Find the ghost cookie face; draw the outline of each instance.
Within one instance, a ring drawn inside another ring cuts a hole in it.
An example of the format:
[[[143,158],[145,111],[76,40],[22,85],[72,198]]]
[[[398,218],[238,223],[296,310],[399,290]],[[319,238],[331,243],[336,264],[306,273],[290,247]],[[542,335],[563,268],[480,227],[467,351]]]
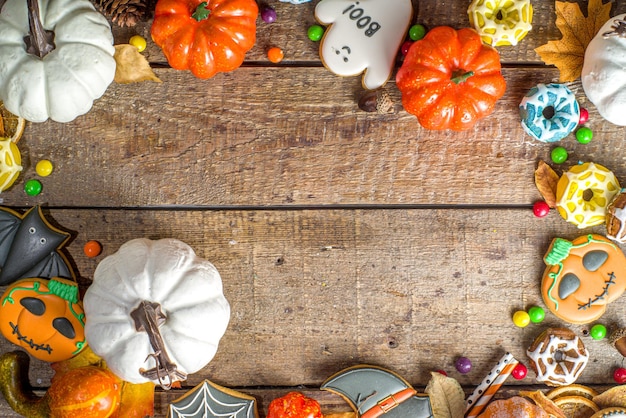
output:
[[[364,73],[362,82],[365,89],[376,89],[384,85],[392,73],[398,50],[405,36],[412,18],[412,0],[395,0],[392,5],[386,0],[320,0],[315,9],[315,17],[322,24],[331,26],[326,30],[320,46],[320,56],[325,66],[332,72],[341,76],[352,76]]]
[[[618,246],[603,236],[593,234],[589,234],[570,241],[560,238],[554,238],[544,258],[547,267],[543,275],[541,289],[543,300],[550,311],[562,320],[575,324],[586,324],[598,319],[604,314],[607,304],[617,299],[626,290],[626,258]]]

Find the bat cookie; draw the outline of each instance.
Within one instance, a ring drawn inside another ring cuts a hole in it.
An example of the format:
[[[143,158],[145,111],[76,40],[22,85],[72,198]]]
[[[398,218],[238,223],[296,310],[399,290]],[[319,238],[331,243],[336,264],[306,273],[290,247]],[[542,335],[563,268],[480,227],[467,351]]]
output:
[[[376,89],[384,85],[392,73],[398,50],[405,36],[412,18],[412,0],[395,0],[392,5],[386,0],[362,0],[358,1],[342,0],[321,0],[315,8],[315,17],[322,24],[329,25],[320,45],[320,56],[325,66],[332,72],[341,76],[352,76],[364,73],[362,82],[364,87],[371,90]]]
[[[0,285],[6,285],[20,279],[33,277],[46,278],[58,277],[75,280],[74,273],[67,259],[60,251],[70,237],[70,233],[55,228],[46,220],[39,206],[35,206],[22,215],[8,208],[0,207]]]

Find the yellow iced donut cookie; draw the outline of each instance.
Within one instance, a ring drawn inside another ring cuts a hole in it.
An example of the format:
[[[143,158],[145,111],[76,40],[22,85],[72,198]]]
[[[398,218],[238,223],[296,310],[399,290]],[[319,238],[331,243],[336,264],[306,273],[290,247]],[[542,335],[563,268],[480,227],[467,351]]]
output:
[[[468,9],[468,13],[471,24],[480,35],[483,41],[487,44],[494,46],[516,45],[520,40],[524,38],[531,28],[533,10],[529,0],[474,0]]]
[[[605,222],[607,207],[614,197],[620,190],[620,186],[614,174],[602,165],[591,162],[575,166],[562,175],[557,184],[556,197],[558,211],[565,220],[576,225],[581,229],[601,224]]]

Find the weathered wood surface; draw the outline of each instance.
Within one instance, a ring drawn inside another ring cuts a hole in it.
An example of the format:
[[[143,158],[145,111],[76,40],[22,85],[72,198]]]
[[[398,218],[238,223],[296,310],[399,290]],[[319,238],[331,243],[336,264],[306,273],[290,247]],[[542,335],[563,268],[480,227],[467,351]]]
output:
[[[564,325],[551,314],[544,324],[517,329],[510,320],[512,312],[542,303],[538,288],[545,250],[553,236],[573,238],[582,233],[553,212],[547,219],[535,219],[528,208],[540,197],[532,178],[538,160],[548,160],[551,146],[534,141],[521,130],[517,107],[524,93],[538,83],[558,80],[558,70],[544,66],[533,49],[561,35],[554,25],[554,1],[534,0],[533,32],[516,47],[500,48],[508,90],[494,113],[467,132],[437,132],[425,130],[403,109],[393,78],[384,88],[395,102],[393,113],[383,115],[364,113],[356,105],[362,92],[360,77],[339,78],[322,67],[315,44],[306,38],[316,1],[299,6],[273,1],[279,20],[270,26],[259,20],[257,44],[241,69],[205,81],[167,67],[162,53],[150,41],[146,54],[163,83],[112,85],[89,113],[68,124],[29,124],[20,143],[26,169],[15,187],[0,196],[4,205],[22,208],[42,203],[55,222],[73,231],[72,241],[67,250],[79,273],[81,286],[88,286],[97,263],[129,239],[174,237],[183,240],[218,267],[232,311],[231,322],[215,359],[199,373],[192,375],[183,390],[157,393],[156,416],[165,416],[168,403],[205,378],[258,397],[262,417],[270,400],[296,388],[320,400],[327,412],[350,410],[338,396],[316,390],[324,379],[343,368],[360,363],[377,364],[396,371],[420,389],[427,384],[431,370],[445,369],[471,392],[505,350],[526,362],[524,350],[546,325]],[[625,129],[604,122],[585,97],[579,82],[570,83],[581,104],[590,110],[594,141],[582,146],[571,136],[562,142],[572,157],[559,171],[582,160],[603,163],[626,183]],[[415,21],[428,25],[467,26],[466,1],[415,0]],[[623,359],[607,342],[583,337],[593,357],[579,383],[610,386],[612,371]],[[55,162],[55,172],[43,180],[43,194],[28,198],[21,189],[25,180],[35,177],[34,165],[43,157]],[[621,299],[611,305],[601,322],[612,328],[625,325],[626,305]],[[34,360],[30,374],[32,384],[45,390],[52,374],[48,365]],[[117,44],[138,33],[149,39],[150,21],[129,29],[113,27]],[[82,245],[91,238],[101,241],[105,253],[94,260],[83,256]],[[264,51],[272,44],[284,48],[286,59],[279,65],[267,63]],[[453,369],[458,355],[471,357],[475,369],[464,377]],[[513,395],[520,386],[535,384],[532,371],[527,379],[512,384],[501,396]],[[16,416],[0,398],[0,416]],[[614,2],[613,14],[626,12],[625,2]],[[3,339],[0,352],[13,349]],[[581,336],[588,327],[572,326]]]

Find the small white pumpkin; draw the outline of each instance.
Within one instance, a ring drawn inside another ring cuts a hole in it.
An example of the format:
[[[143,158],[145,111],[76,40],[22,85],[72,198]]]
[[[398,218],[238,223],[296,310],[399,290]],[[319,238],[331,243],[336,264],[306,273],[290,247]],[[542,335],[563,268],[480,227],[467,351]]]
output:
[[[626,126],[626,20],[626,14],[621,14],[610,19],[600,30],[586,48],[581,78],[584,91],[589,100],[594,104],[603,118],[616,125]]]
[[[198,371],[208,364],[216,353],[219,341],[227,328],[230,316],[230,307],[222,292],[222,283],[219,273],[210,262],[198,258],[189,245],[174,239],[151,240],[142,238],[129,241],[121,246],[118,252],[105,258],[97,266],[92,284],[88,289],[83,300],[86,321],[85,328],[86,340],[93,351],[104,359],[111,370],[120,378],[131,383],[142,383],[151,381],[167,389],[175,381],[185,379],[187,375]]]
[[[0,98],[9,111],[31,122],[45,122],[48,118],[60,122],[68,122],[90,110],[94,100],[102,96],[114,78],[116,65],[114,58],[113,38],[109,24],[102,14],[98,13],[89,0],[29,0],[31,12],[38,3],[38,21],[35,25],[53,35],[54,50],[42,52],[30,50],[24,38],[30,36],[29,17],[33,18],[35,12],[29,13],[26,0],[7,0],[0,13]],[[50,45],[50,38],[42,42]]]

